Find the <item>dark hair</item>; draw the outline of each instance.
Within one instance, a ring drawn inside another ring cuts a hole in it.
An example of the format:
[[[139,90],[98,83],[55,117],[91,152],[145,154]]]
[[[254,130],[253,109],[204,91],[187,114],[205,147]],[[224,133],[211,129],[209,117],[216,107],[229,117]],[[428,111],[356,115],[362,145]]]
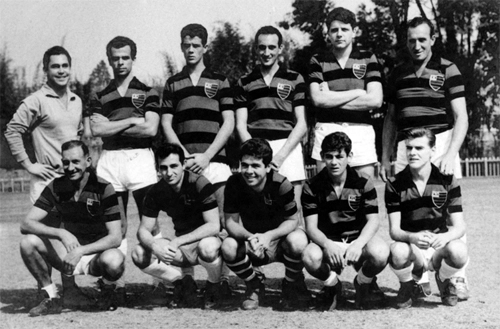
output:
[[[326,136],[323,140],[321,146],[321,156],[329,152],[336,151],[341,152],[343,149],[348,156],[352,149],[352,144],[351,140],[348,135],[342,132],[335,132]]]
[[[252,156],[258,159],[262,159],[265,166],[267,166],[272,162],[273,152],[267,140],[260,138],[252,138],[243,143],[240,148],[239,156],[240,162],[244,156]]]
[[[436,137],[433,131],[431,130],[426,128],[420,127],[419,128],[415,128],[411,129],[406,132],[405,133],[405,139],[411,139],[423,137],[427,137],[429,141],[429,145],[431,148],[435,146],[436,141]]]
[[[181,37],[181,42],[187,35],[191,38],[198,37],[201,39],[203,47],[207,44],[208,34],[206,28],[200,24],[198,24],[192,23],[194,24],[189,24],[182,28],[180,35]]]
[[[47,71],[49,67],[50,57],[56,55],[64,55],[67,57],[70,68],[71,66],[72,60],[70,55],[66,49],[60,46],[55,46],[50,48],[44,53],[43,60],[43,71]]]
[[[128,46],[130,46],[131,50],[131,56],[132,60],[136,60],[137,49],[136,45],[134,41],[127,37],[122,36],[118,36],[114,38],[107,44],[106,49],[106,53],[108,58],[111,58],[111,48],[119,49]]]
[[[336,20],[346,24],[350,24],[352,28],[353,28],[357,26],[356,18],[353,12],[342,7],[338,7],[330,11],[326,18],[327,30],[330,30],[331,23]]]
[[[157,162],[157,164],[162,160],[166,158],[172,154],[177,154],[179,158],[180,164],[184,163],[185,157],[183,149],[178,144],[168,143],[164,143],[157,149],[155,153],[155,157]]]
[[[62,144],[61,149],[61,153],[67,150],[74,148],[80,147],[82,150],[84,154],[84,156],[89,156],[89,150],[86,144],[79,140],[71,140]]]
[[[265,27],[261,27],[257,32],[255,36],[255,41],[256,46],[258,42],[258,37],[261,35],[277,35],[278,37],[278,46],[281,46],[283,42],[283,38],[281,32],[276,28],[272,26],[263,26]]]
[[[430,37],[433,37],[435,33],[435,28],[433,24],[429,19],[419,16],[415,17],[408,23],[408,29],[412,28],[416,28],[418,26],[423,24],[427,24],[429,26],[430,30]]]

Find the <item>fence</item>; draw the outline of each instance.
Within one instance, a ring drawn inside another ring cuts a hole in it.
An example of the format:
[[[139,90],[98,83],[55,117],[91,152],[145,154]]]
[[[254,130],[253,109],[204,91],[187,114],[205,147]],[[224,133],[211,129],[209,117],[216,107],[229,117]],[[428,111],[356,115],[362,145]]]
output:
[[[500,176],[500,157],[491,158],[468,158],[461,161],[462,171],[463,177],[489,177]],[[29,190],[29,178],[11,178],[9,179],[0,179],[0,184],[1,192],[24,192]],[[315,165],[307,165],[305,168],[307,178],[311,178],[317,173]],[[378,176],[377,172],[375,176]]]

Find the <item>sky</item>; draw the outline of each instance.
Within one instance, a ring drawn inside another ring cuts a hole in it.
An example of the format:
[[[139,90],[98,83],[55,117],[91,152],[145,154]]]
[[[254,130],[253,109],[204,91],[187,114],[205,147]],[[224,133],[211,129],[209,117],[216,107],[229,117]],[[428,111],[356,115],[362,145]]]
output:
[[[108,41],[118,35],[128,36],[136,42],[138,51],[133,73],[147,82],[164,76],[164,65],[162,53],[167,52],[174,58],[179,66],[183,65],[179,33],[183,26],[195,22],[204,25],[209,33],[209,38],[213,36],[217,22],[226,21],[237,24],[245,38],[250,39],[262,25],[275,25],[292,11],[292,0],[101,0],[0,0],[0,47],[6,47],[8,56],[12,59],[12,67],[25,67],[30,82],[38,65],[47,49],[55,45],[63,45],[70,53],[73,59],[73,76],[84,83],[100,60],[106,60],[105,47]],[[361,0],[336,0],[335,3],[355,12]]]

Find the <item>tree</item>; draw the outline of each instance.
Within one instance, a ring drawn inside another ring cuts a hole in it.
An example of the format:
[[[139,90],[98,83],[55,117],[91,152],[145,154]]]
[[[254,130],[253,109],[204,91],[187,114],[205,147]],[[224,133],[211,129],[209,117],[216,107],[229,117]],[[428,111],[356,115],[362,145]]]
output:
[[[5,46],[0,55],[0,115],[2,119],[4,118],[8,120],[12,117],[16,110],[18,99],[17,100],[14,80],[14,76],[11,71],[10,67],[11,63],[11,60],[8,56],[6,47]]]

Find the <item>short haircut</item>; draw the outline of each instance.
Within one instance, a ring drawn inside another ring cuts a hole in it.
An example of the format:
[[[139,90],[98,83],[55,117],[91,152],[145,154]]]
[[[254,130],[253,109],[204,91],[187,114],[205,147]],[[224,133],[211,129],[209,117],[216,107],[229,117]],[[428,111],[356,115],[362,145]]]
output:
[[[203,47],[207,44],[208,36],[208,34],[206,28],[200,24],[192,23],[194,24],[189,24],[182,28],[180,35],[181,37],[181,42],[187,35],[191,38],[198,37],[201,39]]]
[[[43,60],[43,70],[46,71],[50,68],[49,67],[50,57],[56,55],[64,55],[67,57],[69,65],[71,68],[72,61],[71,57],[68,51],[64,48],[60,46],[55,46],[50,48],[44,53]]]
[[[155,155],[156,160],[158,166],[160,161],[166,158],[172,154],[177,154],[179,158],[180,163],[183,164],[185,159],[184,151],[183,150],[180,145],[172,143],[164,143],[156,150]]]
[[[273,152],[270,145],[267,140],[260,138],[253,138],[248,140],[241,145],[239,153],[239,158],[241,162],[243,156],[252,156],[258,159],[262,159],[265,166],[267,166],[272,162]]]
[[[107,44],[106,49],[106,53],[108,58],[111,58],[112,54],[111,53],[111,48],[119,49],[128,46],[130,46],[131,50],[131,56],[132,60],[136,60],[137,49],[136,45],[134,41],[127,37],[122,36],[118,36],[114,38]]]
[[[350,24],[353,29],[357,26],[356,18],[354,13],[342,7],[337,7],[328,13],[326,20],[327,28],[327,30],[330,30],[330,27],[333,21],[339,21],[345,24]]]
[[[67,150],[74,148],[80,147],[86,157],[89,156],[89,150],[86,144],[79,140],[71,140],[62,144],[61,149],[61,153]]]
[[[408,29],[412,28],[416,28],[418,26],[423,24],[427,24],[429,26],[430,30],[430,37],[433,37],[435,33],[435,28],[433,24],[429,19],[419,16],[415,17],[408,23]]]
[[[325,153],[337,151],[340,153],[343,149],[348,156],[352,149],[352,144],[351,140],[348,135],[342,132],[335,132],[326,136],[323,140],[321,146],[321,153],[322,157]]]
[[[415,128],[408,130],[405,134],[405,139],[413,139],[423,137],[427,137],[429,141],[429,145],[431,148],[435,146],[436,141],[436,137],[434,133],[432,130],[422,127],[418,127],[420,128]]]
[[[258,37],[261,35],[277,35],[278,37],[278,46],[281,46],[283,42],[283,38],[281,32],[276,28],[272,26],[263,26],[265,27],[261,27],[257,32],[255,36],[255,45],[259,44],[258,43]]]

